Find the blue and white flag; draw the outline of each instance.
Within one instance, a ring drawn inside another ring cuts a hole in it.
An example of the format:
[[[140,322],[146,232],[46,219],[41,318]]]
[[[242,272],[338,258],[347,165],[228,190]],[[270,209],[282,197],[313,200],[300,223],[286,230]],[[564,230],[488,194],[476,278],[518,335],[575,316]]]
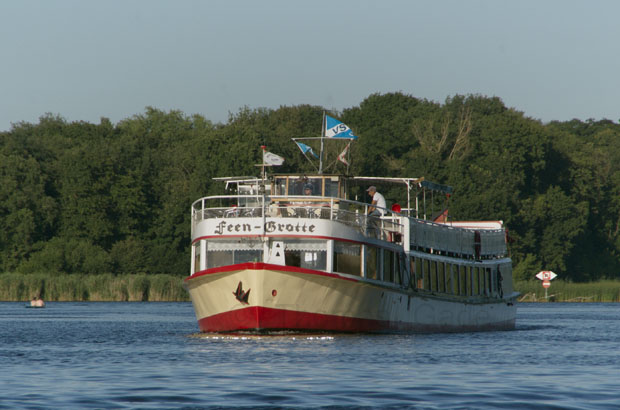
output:
[[[318,159],[319,157],[313,150],[311,147],[305,144],[295,141],[295,142],[298,146],[304,155],[305,154],[309,153],[312,155],[316,158]]]
[[[352,139],[356,140],[358,138],[352,132],[349,127],[336,119],[326,115],[326,123],[325,136],[329,138],[343,138]]]

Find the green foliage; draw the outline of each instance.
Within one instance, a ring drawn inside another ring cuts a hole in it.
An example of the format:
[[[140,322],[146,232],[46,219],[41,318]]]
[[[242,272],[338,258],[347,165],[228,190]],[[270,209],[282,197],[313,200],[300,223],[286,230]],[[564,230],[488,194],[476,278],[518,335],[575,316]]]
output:
[[[19,123],[0,137],[0,269],[25,273],[29,277],[96,274],[109,283],[117,276],[135,274],[135,280],[122,283],[110,291],[125,301],[167,297],[167,282],[158,274],[186,275],[189,270],[190,204],[202,196],[220,193],[221,186],[212,177],[258,174],[262,144],[287,160],[276,172],[314,172],[317,167],[306,160],[290,139],[320,136],[323,107],[301,105],[267,109],[243,108],[224,124],[215,124],[199,115],[187,116],[178,111],[163,112],[152,107],[115,125],[103,117],[99,124],[72,122],[46,113],[37,124]],[[505,106],[500,98],[475,95],[449,97],[443,104],[400,93],[370,94],[360,105],[332,114],[350,126],[359,139],[352,147],[352,175],[421,177],[453,186],[456,193],[449,199],[452,220],[503,220],[510,232],[515,278],[530,279],[540,269],[550,269],[573,282],[617,278],[620,273],[620,125],[608,120],[541,123]],[[68,286],[75,286],[75,292],[45,284],[46,291],[81,299],[102,300],[112,296],[104,290],[92,291],[67,279]],[[10,291],[29,293],[40,285],[21,282]],[[326,162],[327,172],[345,172],[342,164]],[[447,198],[434,198],[439,212]],[[384,192],[390,201],[400,200],[394,192]],[[344,147],[334,146],[329,154],[333,158]],[[318,142],[307,141],[318,152]],[[94,283],[88,289],[100,287]]]

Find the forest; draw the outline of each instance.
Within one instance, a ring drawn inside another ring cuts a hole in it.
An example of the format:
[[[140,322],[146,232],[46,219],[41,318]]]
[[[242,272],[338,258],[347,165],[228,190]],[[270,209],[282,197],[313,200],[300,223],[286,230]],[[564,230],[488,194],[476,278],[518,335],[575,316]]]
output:
[[[0,272],[55,275],[112,274],[169,275],[185,276],[189,273],[190,205],[201,196],[220,194],[223,187],[214,177],[260,174],[261,145],[286,159],[277,172],[313,172],[313,167],[290,139],[320,136],[324,106],[297,105],[272,109],[247,107],[229,115],[227,123],[214,123],[201,115],[187,115],[177,110],[167,112],[152,108],[114,124],[105,117],[99,123],[69,122],[57,115],[45,114],[36,124],[21,122],[0,135]],[[451,220],[502,220],[508,230],[516,280],[532,280],[540,269],[554,270],[564,281],[583,282],[620,278],[620,124],[607,119],[541,122],[505,105],[500,98],[475,95],[454,95],[441,104],[402,93],[371,94],[357,106],[338,111],[326,110],[351,128],[359,138],[351,148],[351,175],[422,177],[454,188],[450,201]]]

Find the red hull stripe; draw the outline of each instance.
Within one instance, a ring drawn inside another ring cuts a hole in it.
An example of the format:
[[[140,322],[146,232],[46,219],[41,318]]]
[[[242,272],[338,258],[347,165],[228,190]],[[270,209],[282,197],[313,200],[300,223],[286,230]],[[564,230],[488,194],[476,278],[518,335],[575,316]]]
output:
[[[514,328],[514,321],[510,321],[479,326],[417,325],[409,323],[374,320],[278,309],[262,307],[247,307],[242,309],[226,312],[200,319],[198,322],[201,332],[226,332],[258,330],[299,330],[345,332],[388,332],[392,331],[407,332],[453,332],[495,330],[508,330]]]
[[[195,273],[195,274],[184,279],[187,282],[195,278],[205,275],[234,271],[249,270],[268,270],[286,272],[292,272],[310,274],[330,277],[356,282],[360,281],[353,278],[344,277],[337,274],[291,266],[287,266],[263,263],[264,262],[249,262],[245,263],[224,266],[205,270]]]
[[[199,327],[202,332],[221,332],[247,330],[276,330],[280,329],[293,330],[311,330],[353,332],[368,332],[377,331],[384,328],[380,322],[371,320],[295,311],[284,310],[262,307],[248,307],[227,312],[198,320]]]

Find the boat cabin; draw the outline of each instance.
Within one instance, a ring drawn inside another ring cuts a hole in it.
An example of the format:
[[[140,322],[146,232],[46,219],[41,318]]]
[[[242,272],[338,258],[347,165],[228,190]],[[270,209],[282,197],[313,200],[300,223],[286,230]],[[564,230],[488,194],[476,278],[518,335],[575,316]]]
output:
[[[506,256],[505,234],[500,224],[488,229],[478,224],[469,228],[427,220],[427,195],[433,205],[432,192],[449,195],[451,188],[417,179],[348,177],[340,175],[275,175],[266,180],[255,178],[225,179],[227,188],[232,194],[202,198],[194,203],[192,209],[193,264],[192,274],[209,269],[254,262],[351,275],[407,287],[412,282],[418,289],[468,295],[476,293],[468,283],[478,282],[476,278],[487,278],[485,284],[474,288],[498,290],[495,281],[488,278],[498,269],[496,265],[480,268],[476,265],[482,260],[497,260]],[[390,184],[404,186],[403,207],[388,207],[379,218],[368,216],[370,198],[365,193],[366,186],[375,185],[388,189]],[[360,201],[349,199],[352,191],[365,196]],[[463,268],[464,275],[461,281],[459,274]]]

